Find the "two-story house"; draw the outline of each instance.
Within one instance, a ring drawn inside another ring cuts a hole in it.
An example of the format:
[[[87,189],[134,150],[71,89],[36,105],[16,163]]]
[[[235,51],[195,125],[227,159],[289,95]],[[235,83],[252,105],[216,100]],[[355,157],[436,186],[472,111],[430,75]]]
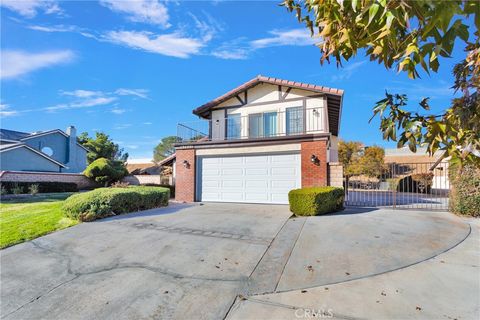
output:
[[[48,131],[28,133],[4,129],[0,129],[0,171],[20,171],[43,172],[57,172],[80,173],[84,171],[87,165],[87,154],[88,150],[77,142],[76,129],[72,125],[64,132],[58,129]]]
[[[328,185],[328,163],[337,161],[338,155],[337,147],[343,92],[343,90],[261,76],[257,77],[217,98],[195,109],[193,113],[204,120],[200,123],[185,123],[177,125],[179,141],[176,147],[175,171],[176,191],[176,199],[182,201],[204,201],[266,203],[288,203],[288,193],[291,189],[310,186],[321,186]]]

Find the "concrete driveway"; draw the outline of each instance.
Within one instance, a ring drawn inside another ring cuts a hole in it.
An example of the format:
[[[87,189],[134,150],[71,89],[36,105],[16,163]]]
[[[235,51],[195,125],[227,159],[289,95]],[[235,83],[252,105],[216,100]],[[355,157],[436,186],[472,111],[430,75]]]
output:
[[[347,210],[338,214],[316,217],[288,219],[291,214],[286,206],[211,203],[203,205],[177,205],[80,225],[1,251],[1,316],[6,319],[178,319],[269,318],[271,305],[250,303],[263,297],[274,301],[279,296],[278,303],[286,305],[284,297],[298,292],[300,302],[304,292],[332,284],[352,283],[356,280],[368,279],[417,265],[452,249],[471,235],[469,225],[460,219],[447,213],[377,210]],[[286,314],[274,309],[280,315],[292,318],[292,314]],[[309,295],[309,301],[317,301],[315,295]],[[451,294],[452,302],[459,294]],[[430,290],[436,291],[435,282]]]

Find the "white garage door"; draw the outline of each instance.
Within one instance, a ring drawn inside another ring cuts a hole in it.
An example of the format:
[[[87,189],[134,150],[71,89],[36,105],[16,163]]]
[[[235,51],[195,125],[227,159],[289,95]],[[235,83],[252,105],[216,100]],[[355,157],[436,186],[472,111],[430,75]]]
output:
[[[271,155],[226,156],[216,157],[198,157],[197,198],[201,201],[237,202],[256,203],[275,203],[284,204],[288,203],[288,193],[291,189],[300,188],[301,184],[300,154],[276,154]]]

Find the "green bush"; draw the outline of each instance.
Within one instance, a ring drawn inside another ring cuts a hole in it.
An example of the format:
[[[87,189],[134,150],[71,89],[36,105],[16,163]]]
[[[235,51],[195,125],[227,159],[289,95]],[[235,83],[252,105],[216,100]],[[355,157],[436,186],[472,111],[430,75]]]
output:
[[[450,195],[450,201],[449,203],[451,211],[456,214],[465,215],[476,217],[480,217],[480,169],[473,166],[467,166],[462,169],[460,173],[458,169],[450,168],[450,180],[452,184],[452,189]]]
[[[91,221],[105,217],[115,215],[149,209],[168,205],[169,195],[169,189],[157,187],[131,186],[124,188],[100,188],[92,191],[76,194],[71,196],[65,200],[62,209],[63,213],[69,218],[84,221]]]
[[[144,184],[140,184],[143,186],[154,186],[168,188],[170,191],[170,198],[175,198],[175,186],[169,185],[159,184],[161,185],[156,184],[146,183]]]
[[[344,196],[344,192],[343,188],[331,187],[312,187],[308,188],[296,189],[290,191],[288,195],[289,199],[290,209],[296,216],[311,216],[342,210],[343,208]]]
[[[0,183],[0,187],[4,190],[5,194],[10,194],[14,193],[14,189],[21,189],[21,193],[25,193],[30,190],[33,185],[38,185],[38,193],[46,193],[69,192],[74,192],[78,191],[77,183],[55,182],[18,182],[2,181]]]
[[[104,158],[99,158],[91,163],[85,170],[84,173],[85,176],[97,182],[106,186],[115,181],[121,180],[128,172],[124,165],[122,161],[114,161]]]

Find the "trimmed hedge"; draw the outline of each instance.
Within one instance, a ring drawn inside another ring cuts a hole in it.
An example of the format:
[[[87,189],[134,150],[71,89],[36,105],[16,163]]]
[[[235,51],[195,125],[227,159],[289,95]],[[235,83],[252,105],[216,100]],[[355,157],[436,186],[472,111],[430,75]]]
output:
[[[450,209],[454,214],[466,215],[474,217],[480,217],[480,168],[476,168],[473,166],[466,166],[460,172],[452,166],[450,169],[450,178],[452,185],[452,189],[450,195],[450,199],[449,203]]]
[[[7,195],[13,193],[13,189],[16,187],[22,188],[25,194],[29,193],[29,188],[33,185],[38,185],[38,193],[46,193],[69,192],[77,192],[78,190],[77,184],[73,183],[61,182],[18,182],[2,181],[0,184],[1,188],[6,191]]]
[[[169,190],[165,188],[159,187],[131,186],[124,188],[101,188],[86,192],[73,195],[66,199],[62,206],[62,210],[65,215],[70,218],[82,221],[91,221],[109,216],[149,209],[168,205],[169,195]]]
[[[141,186],[151,186],[167,188],[170,190],[170,198],[175,198],[175,186],[169,185],[158,184],[144,183],[146,184],[141,184]]]
[[[289,199],[290,209],[296,216],[312,216],[342,210],[343,208],[344,196],[344,192],[343,188],[331,187],[308,187],[310,188],[295,189],[290,191],[288,195]]]

